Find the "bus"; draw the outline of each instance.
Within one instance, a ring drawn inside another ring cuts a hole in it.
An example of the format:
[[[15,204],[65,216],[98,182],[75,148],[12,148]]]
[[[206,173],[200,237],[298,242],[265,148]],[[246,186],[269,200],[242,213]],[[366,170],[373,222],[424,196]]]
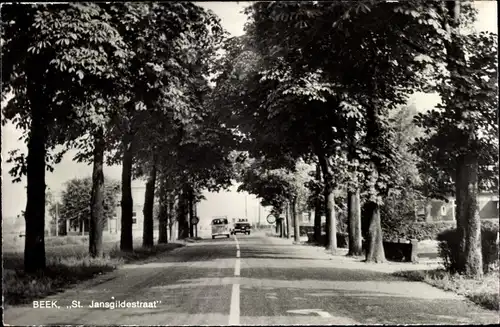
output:
[[[219,218],[212,219],[211,225],[212,239],[215,239],[216,236],[225,236],[229,238],[231,233],[230,232],[229,222],[227,218],[221,218],[223,217]]]

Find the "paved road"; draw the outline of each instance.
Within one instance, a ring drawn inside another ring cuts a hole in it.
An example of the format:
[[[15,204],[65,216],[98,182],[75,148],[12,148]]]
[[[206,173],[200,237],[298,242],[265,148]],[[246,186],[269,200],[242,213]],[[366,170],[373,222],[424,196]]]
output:
[[[268,325],[315,324],[320,325],[343,324],[414,324],[498,323],[498,314],[478,307],[460,297],[418,282],[409,282],[391,276],[382,270],[370,269],[365,264],[333,258],[311,247],[295,245],[288,241],[259,235],[242,236],[236,238],[208,240],[198,242],[162,255],[147,263],[131,265],[83,284],[71,290],[44,299],[57,302],[59,308],[45,309],[34,309],[32,305],[6,308],[4,323],[16,325],[79,324],[111,325],[126,324],[149,325],[207,325],[250,324]],[[88,308],[92,301],[129,301],[130,305],[142,301],[157,308]],[[79,308],[69,308],[74,300],[75,307],[79,303]]]

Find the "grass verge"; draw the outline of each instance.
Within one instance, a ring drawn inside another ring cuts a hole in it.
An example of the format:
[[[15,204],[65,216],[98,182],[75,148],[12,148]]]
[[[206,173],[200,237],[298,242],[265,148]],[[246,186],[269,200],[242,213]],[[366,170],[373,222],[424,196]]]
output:
[[[4,257],[3,261],[4,267],[3,277],[4,303],[8,305],[24,304],[62,291],[77,283],[114,270],[122,264],[150,260],[154,260],[155,256],[162,253],[183,246],[180,244],[174,243],[156,245],[152,248],[140,248],[136,249],[132,252],[124,252],[115,247],[105,252],[104,256],[99,258],[92,258],[87,255],[75,254],[71,254],[66,256],[54,255],[50,253],[50,249],[47,250],[47,266],[44,271],[32,274],[26,274],[23,270],[23,255],[18,253],[4,253]]]
[[[500,310],[499,279],[499,271],[491,272],[485,275],[481,280],[465,278],[464,276],[457,274],[452,274],[442,269],[435,270],[417,271],[401,271],[394,273],[395,276],[404,277],[410,280],[417,281],[421,281],[447,291],[451,291],[466,297],[475,303],[485,308],[492,310]]]
[[[53,246],[74,245],[79,245],[88,244],[88,236],[61,236],[57,237],[46,237],[45,240],[45,245],[48,246]]]

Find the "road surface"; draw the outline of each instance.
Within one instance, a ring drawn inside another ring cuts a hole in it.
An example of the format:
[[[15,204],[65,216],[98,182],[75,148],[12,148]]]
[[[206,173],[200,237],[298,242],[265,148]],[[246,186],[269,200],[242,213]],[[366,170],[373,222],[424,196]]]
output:
[[[498,313],[482,309],[461,297],[432,287],[424,283],[407,281],[392,276],[383,270],[369,269],[365,264],[333,258],[311,247],[294,245],[289,241],[261,235],[239,235],[235,237],[203,240],[161,255],[147,263],[127,265],[120,269],[81,284],[70,290],[46,298],[44,304],[57,306],[53,308],[33,308],[33,304],[8,308],[4,313],[4,323],[14,325],[82,324],[91,325],[278,325],[387,324],[441,324],[498,323]],[[89,308],[91,301],[110,306],[116,302],[129,308]]]

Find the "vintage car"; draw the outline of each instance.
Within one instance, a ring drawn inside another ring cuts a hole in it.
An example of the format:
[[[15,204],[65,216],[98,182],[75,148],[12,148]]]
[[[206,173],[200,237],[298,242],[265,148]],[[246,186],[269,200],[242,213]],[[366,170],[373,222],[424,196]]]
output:
[[[231,231],[231,234],[235,235],[237,233],[241,233],[245,234],[250,235],[251,226],[247,219],[243,218],[238,218],[240,219],[235,219],[234,218],[235,222]]]

